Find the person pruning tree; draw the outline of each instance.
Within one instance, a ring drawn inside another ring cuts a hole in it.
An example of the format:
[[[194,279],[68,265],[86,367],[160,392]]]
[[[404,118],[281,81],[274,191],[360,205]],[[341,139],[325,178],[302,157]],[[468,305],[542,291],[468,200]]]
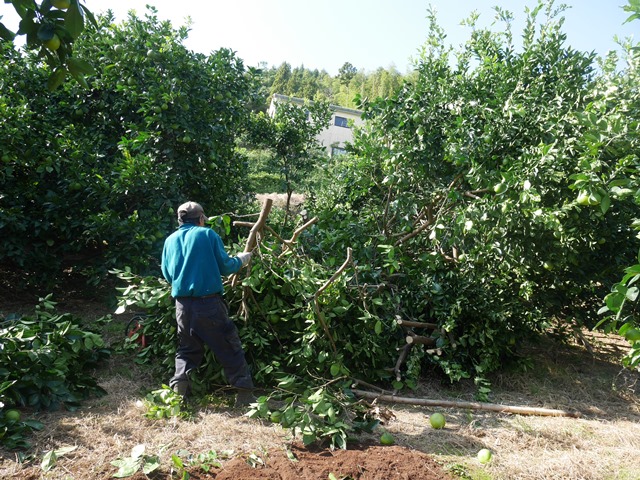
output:
[[[222,366],[227,379],[238,391],[236,402],[237,406],[247,405],[255,400],[253,393],[254,385],[236,327],[228,315],[227,307],[223,297],[222,277],[237,272],[250,261],[251,253],[241,253],[236,256],[229,256],[226,252],[221,238],[215,231],[204,226],[207,219],[200,204],[190,201],[181,205],[177,212],[179,228],[165,240],[161,264],[163,276],[171,285],[171,294],[175,302],[179,344],[175,359],[175,373],[169,384],[174,391],[186,398],[191,394],[190,374],[201,364],[205,344],[211,349]]]

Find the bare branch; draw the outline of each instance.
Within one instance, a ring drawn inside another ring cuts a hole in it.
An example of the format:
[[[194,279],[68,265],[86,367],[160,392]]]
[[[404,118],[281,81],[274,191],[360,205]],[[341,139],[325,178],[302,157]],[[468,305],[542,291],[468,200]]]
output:
[[[353,394],[367,399],[395,403],[408,404],[426,406],[465,409],[494,411],[501,413],[510,413],[524,415],[531,415],[565,417],[579,418],[582,415],[578,412],[574,412],[562,410],[530,407],[512,406],[488,403],[459,401],[444,400],[404,397],[392,395],[387,395],[355,389],[353,389]]]

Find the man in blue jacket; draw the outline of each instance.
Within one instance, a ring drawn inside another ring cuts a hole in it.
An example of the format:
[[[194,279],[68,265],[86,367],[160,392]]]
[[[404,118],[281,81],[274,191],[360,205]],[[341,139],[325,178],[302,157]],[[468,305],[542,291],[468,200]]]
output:
[[[222,276],[233,274],[249,262],[252,253],[241,253],[231,258],[226,252],[221,238],[215,231],[204,226],[207,219],[200,204],[193,202],[186,202],[177,209],[179,229],[166,239],[162,254],[162,271],[166,280],[171,283],[171,294],[175,301],[179,344],[175,360],[175,373],[169,385],[184,398],[190,394],[189,374],[199,366],[204,354],[204,345],[209,346],[222,366],[227,379],[238,391],[236,405],[246,405],[253,401],[253,382],[236,327],[230,318],[223,297]]]

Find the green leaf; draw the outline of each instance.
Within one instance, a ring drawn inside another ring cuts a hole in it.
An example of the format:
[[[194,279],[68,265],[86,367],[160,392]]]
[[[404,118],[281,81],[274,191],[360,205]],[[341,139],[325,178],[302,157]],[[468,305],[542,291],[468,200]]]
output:
[[[40,41],[44,41],[51,40],[55,33],[55,29],[54,25],[49,23],[45,23],[40,26],[37,33],[37,37]]]
[[[6,28],[4,24],[0,22],[0,38],[4,40],[11,41],[15,40],[15,35],[13,32]]]
[[[182,469],[184,468],[184,464],[181,458],[178,456],[174,454],[172,454],[171,459],[174,466],[180,469]]]
[[[65,27],[70,34],[73,39],[77,39],[84,29],[84,16],[80,8],[78,0],[71,0],[71,4],[67,11],[65,15]]]
[[[84,88],[88,90],[89,86],[87,82],[82,73],[76,72],[77,73],[72,73],[73,78]]]
[[[288,459],[293,462],[297,462],[299,461],[296,457],[294,453],[287,447],[285,447],[285,451]]]
[[[614,312],[618,312],[625,299],[625,295],[617,292],[608,294],[605,298],[605,302],[607,306],[610,310]]]
[[[379,320],[378,320],[375,325],[374,330],[377,335],[380,335],[382,332],[382,322]]]
[[[159,468],[160,466],[160,462],[157,456],[153,456],[151,457],[147,457],[143,465],[143,474],[148,475]]]
[[[44,455],[41,464],[41,468],[43,472],[47,472],[54,468],[57,462],[57,456],[54,450],[51,450]]]
[[[124,478],[132,475],[137,472],[140,466],[139,460],[132,458],[128,458],[116,460],[111,462],[111,464],[119,468],[117,472],[113,474],[113,477],[118,478]]]
[[[303,437],[303,442],[305,446],[307,446],[313,443],[317,440],[317,436],[314,434],[304,434]]]
[[[49,77],[47,81],[47,88],[49,92],[53,91],[59,87],[64,81],[68,72],[64,67],[58,67]]]
[[[135,446],[134,446],[131,451],[131,457],[135,459],[137,459],[141,457],[144,453],[146,448],[144,444],[139,444]]]
[[[72,74],[95,75],[95,70],[93,66],[84,60],[78,58],[70,57],[67,62],[69,70]]]
[[[35,430],[41,430],[44,428],[44,424],[42,422],[35,420],[31,419],[27,419],[22,422],[22,423],[26,425]]]
[[[638,287],[632,287],[627,290],[626,294],[626,298],[630,300],[631,301],[636,301],[638,297],[639,291]]]

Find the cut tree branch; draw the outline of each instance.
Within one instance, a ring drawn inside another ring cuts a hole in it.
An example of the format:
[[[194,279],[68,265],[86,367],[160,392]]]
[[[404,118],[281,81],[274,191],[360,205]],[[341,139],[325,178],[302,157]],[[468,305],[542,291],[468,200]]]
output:
[[[578,418],[581,416],[580,412],[552,409],[531,407],[513,406],[488,403],[459,401],[439,400],[420,398],[403,397],[392,395],[387,395],[355,389],[351,391],[356,395],[366,399],[382,401],[393,403],[408,404],[424,406],[465,409],[495,411],[493,412],[527,415],[566,417]]]
[[[299,227],[293,232],[292,237],[288,240],[283,240],[284,247],[282,252],[280,256],[282,256],[287,250],[291,248],[291,246],[297,239],[301,233],[312,225],[316,223],[319,219],[318,217],[314,217]]]
[[[352,251],[351,247],[347,247],[347,257],[345,261],[342,265],[332,276],[314,295],[314,307],[319,320],[332,346],[335,355],[337,353],[337,349],[335,343],[326,323],[322,312],[320,308],[318,299],[321,294],[346,268],[352,261]]]
[[[257,222],[253,226],[250,231],[249,236],[245,245],[244,252],[247,253],[252,251],[255,247],[257,243],[257,236],[259,232],[263,227],[266,221],[267,216],[268,216],[272,206],[273,200],[269,198],[266,198],[261,211]],[[238,274],[236,272],[231,279],[231,286],[235,287],[238,278]]]

